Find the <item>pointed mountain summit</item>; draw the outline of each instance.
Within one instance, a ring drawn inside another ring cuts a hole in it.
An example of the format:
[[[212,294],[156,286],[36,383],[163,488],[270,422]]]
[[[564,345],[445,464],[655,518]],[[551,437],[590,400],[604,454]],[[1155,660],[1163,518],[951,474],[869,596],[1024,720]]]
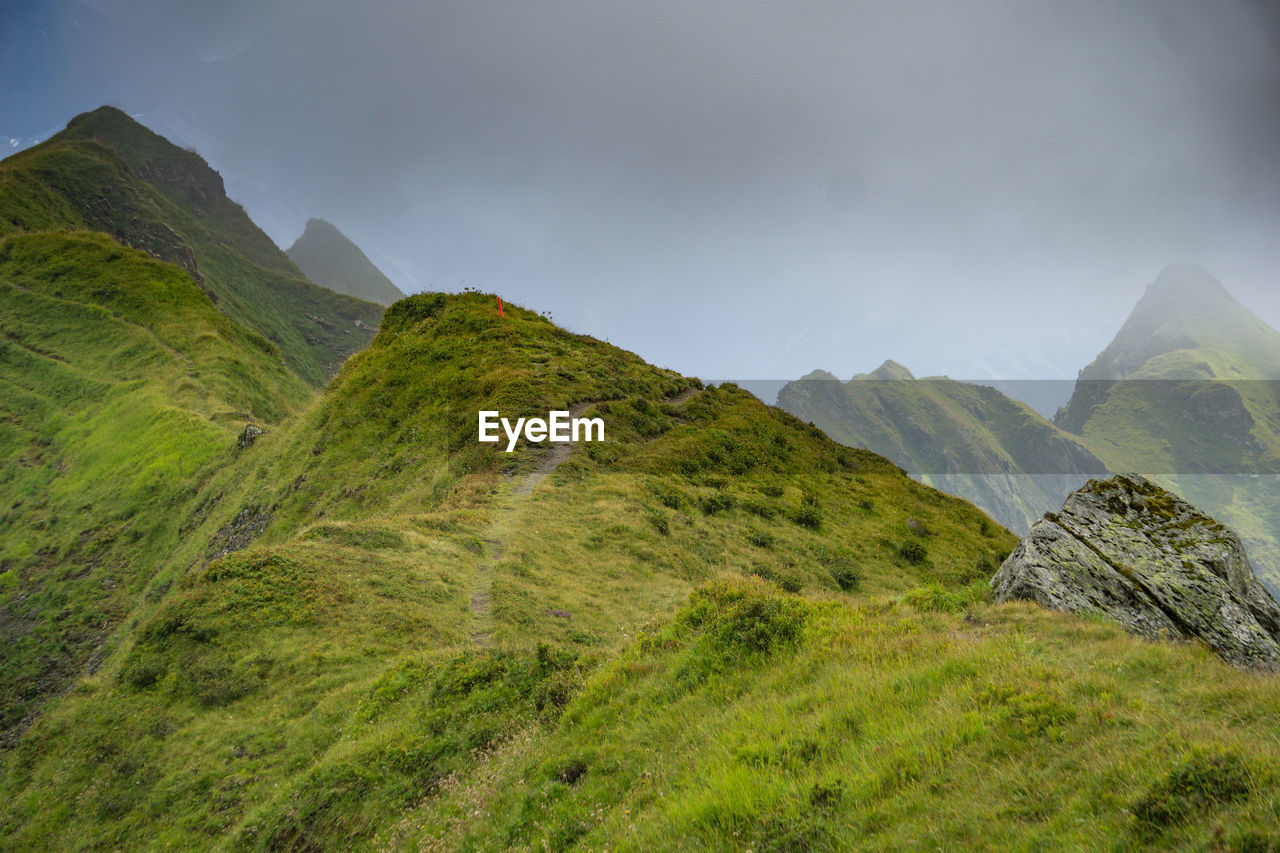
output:
[[[288,257],[313,281],[337,292],[383,305],[389,305],[403,298],[404,294],[372,263],[359,247],[341,232],[337,227],[322,219],[312,218],[307,222],[304,232],[287,251]]]
[[[1213,275],[1193,264],[1168,265],[1149,286],[1115,337],[1096,359],[1081,371],[1071,399],[1054,419],[1057,426],[1080,435],[1094,410],[1105,401],[1114,382],[1125,379],[1207,380],[1214,379],[1268,379],[1280,376],[1280,335],[1236,300]]]
[[[1242,368],[1256,367],[1260,372],[1256,379],[1275,371],[1275,356],[1280,354],[1280,336],[1236,300],[1217,279],[1200,267],[1189,264],[1167,266],[1147,289],[1112,342],[1079,376],[1083,379],[1119,380],[1133,375],[1154,358],[1180,350],[1216,349],[1232,356]]]
[[[1110,344],[1080,374],[1069,402],[1054,418],[1055,425],[1073,434],[1113,471],[1137,471],[1228,523],[1241,534],[1263,582],[1280,585],[1280,517],[1275,508],[1280,498],[1280,400],[1274,379],[1280,378],[1280,334],[1243,306],[1208,272],[1191,264],[1166,267],[1150,285]]]
[[[225,316],[259,334],[294,373],[314,388],[326,383],[350,354],[368,345],[381,315],[382,307],[314,284],[226,193],[221,176],[196,153],[173,144],[116,108],[103,107],[73,118],[63,132],[0,162],[0,238],[29,232],[94,231],[104,233],[124,247],[134,248],[182,268]]]
[[[867,379],[885,381],[915,380],[915,377],[907,367],[891,359],[886,361],[869,374],[859,374],[854,377],[855,380],[863,380]]]

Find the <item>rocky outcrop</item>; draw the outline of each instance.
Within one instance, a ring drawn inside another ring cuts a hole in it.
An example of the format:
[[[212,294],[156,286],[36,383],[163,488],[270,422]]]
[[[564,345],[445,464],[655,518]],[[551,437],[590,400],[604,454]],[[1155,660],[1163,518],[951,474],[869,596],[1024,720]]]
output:
[[[1029,531],[992,579],[996,600],[1027,599],[1057,610],[1105,615],[1136,634],[1155,639],[1201,640],[1229,663],[1275,670],[1280,662],[1280,607],[1255,577],[1238,535],[1186,502],[1137,475],[1127,474],[1104,480],[1092,480],[1069,497],[1059,512],[1047,514]]]
[[[263,434],[264,430],[254,424],[248,423],[238,439],[237,446],[241,449],[245,449],[250,447],[256,442],[257,438]]]

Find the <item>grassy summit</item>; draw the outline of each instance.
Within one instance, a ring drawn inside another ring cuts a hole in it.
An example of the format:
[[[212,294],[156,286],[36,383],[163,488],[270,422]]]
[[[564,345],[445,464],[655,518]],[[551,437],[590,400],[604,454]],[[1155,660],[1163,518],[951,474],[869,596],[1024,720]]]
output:
[[[379,337],[306,412],[275,428],[209,479],[187,510],[167,516],[183,536],[114,639],[115,652],[34,725],[8,765],[5,831],[40,847],[67,829],[114,844],[160,829],[157,843],[202,844],[227,831],[247,844],[333,844],[349,836],[367,842],[447,773],[474,771],[477,750],[496,745],[544,713],[549,722],[586,677],[654,619],[669,619],[695,586],[719,578],[837,600],[860,593],[898,594],[930,582],[958,601],[970,600],[1013,542],[1011,537],[970,506],[915,483],[878,456],[846,449],[732,386],[711,391],[592,338],[571,334],[514,305],[499,319],[491,296],[414,296],[389,310]],[[524,488],[548,451],[532,447],[507,455],[475,442],[475,410],[495,407],[514,417],[580,403],[607,420],[607,442],[578,448],[531,491]],[[418,731],[419,713],[399,703],[399,684],[437,683],[435,735]],[[91,741],[120,758],[105,774]],[[180,821],[161,821],[177,800],[186,804]],[[227,776],[226,750],[244,764]],[[473,695],[485,683],[496,693]]]

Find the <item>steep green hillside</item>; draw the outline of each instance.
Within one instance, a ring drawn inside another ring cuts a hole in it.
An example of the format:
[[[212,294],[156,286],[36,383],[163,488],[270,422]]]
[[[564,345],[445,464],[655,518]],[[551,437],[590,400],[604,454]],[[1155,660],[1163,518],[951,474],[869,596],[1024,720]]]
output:
[[[16,736],[46,696],[64,689],[86,665],[95,668],[107,651],[103,647],[153,573],[182,538],[176,519],[212,472],[237,455],[236,438],[249,417],[270,428],[311,397],[307,388],[281,365],[279,350],[260,336],[242,330],[218,312],[185,272],[95,233],[11,235],[0,243],[0,531],[0,744]]]
[[[172,558],[143,595],[103,664],[37,722],[7,759],[0,831],[23,847],[78,843],[204,846],[219,837],[247,846],[300,847],[368,844],[452,774],[469,779],[487,752],[529,726],[551,725],[584,678],[652,621],[669,619],[696,585],[717,577],[761,578],[802,596],[902,595],[916,587],[959,604],[984,595],[985,582],[1014,540],[972,506],[922,486],[879,457],[843,447],[732,386],[709,390],[591,338],[571,334],[514,305],[499,319],[490,296],[414,296],[392,307],[373,346],[350,361],[333,385],[306,413],[266,434],[207,482],[197,499],[169,520],[183,531]],[[571,405],[607,419],[607,442],[584,445],[564,456],[527,446],[510,455],[475,441],[475,411],[492,407],[511,417]]]
[[[1104,472],[1106,467],[1079,443],[1025,405],[989,387],[938,378],[916,380],[906,367],[891,361],[872,372],[842,383],[829,373],[815,372],[784,387],[778,397],[778,406],[819,427],[842,444],[867,448],[890,458],[927,483],[975,502],[1012,530],[1024,531],[1045,512],[1057,508],[1066,496],[1090,477]]]
[[[338,292],[383,305],[390,305],[405,295],[371,262],[359,248],[333,225],[321,219],[309,219],[303,233],[287,251],[289,258],[313,281]]]
[[[0,834],[12,848],[201,849],[809,849],[1112,846],[1156,849],[1265,848],[1280,816],[1276,771],[1280,714],[1276,682],[1234,671],[1198,648],[1141,643],[1112,627],[1022,605],[990,606],[987,580],[1015,540],[971,505],[916,482],[884,458],[843,446],[731,385],[710,389],[511,305],[500,319],[490,295],[414,295],[389,309],[377,338],[310,407],[227,460],[166,522],[179,529],[167,562],[114,633],[111,652],[3,755]],[[520,447],[513,455],[475,441],[476,409],[497,408],[510,417],[563,407],[606,419],[606,441],[568,448]]]
[[[1197,267],[1177,266],[1165,269],[1149,287],[1111,344],[1081,373],[1072,399],[1055,422],[1080,434],[1081,441],[1113,470],[1143,472],[1237,530],[1245,539],[1256,571],[1273,590],[1280,588],[1280,402],[1280,335],[1238,303],[1212,276]]]
[[[0,163],[0,236],[35,231],[86,229],[107,233],[124,245],[136,247],[184,268],[227,316],[276,343],[286,364],[310,385],[319,386],[335,372],[345,358],[369,343],[382,311],[378,306],[313,285],[225,193],[221,177],[196,154],[176,147],[114,108],[104,107],[74,118],[63,132]]]
[[[1271,850],[1277,846],[1280,684],[1231,669],[1201,649],[1155,645],[1126,637],[1114,626],[1053,614],[1031,605],[956,605],[922,595],[837,601],[793,598],[745,580],[702,586],[670,622],[647,631],[586,680],[551,725],[535,716],[487,751],[471,774],[447,777],[377,839],[391,849],[476,850],[528,849],[895,850]],[[417,709],[434,707],[450,673],[443,669],[396,681],[401,699],[379,708],[377,721],[397,720],[406,734],[432,728],[410,720]],[[483,681],[469,696],[492,689]]]

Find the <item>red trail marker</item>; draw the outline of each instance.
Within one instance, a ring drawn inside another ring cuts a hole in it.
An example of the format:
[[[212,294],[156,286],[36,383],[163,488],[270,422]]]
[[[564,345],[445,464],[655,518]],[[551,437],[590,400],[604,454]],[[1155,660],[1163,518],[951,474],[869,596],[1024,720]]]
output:
[[[499,315],[501,316],[505,316],[503,310],[503,306],[502,301],[500,296],[498,296],[497,300]]]

